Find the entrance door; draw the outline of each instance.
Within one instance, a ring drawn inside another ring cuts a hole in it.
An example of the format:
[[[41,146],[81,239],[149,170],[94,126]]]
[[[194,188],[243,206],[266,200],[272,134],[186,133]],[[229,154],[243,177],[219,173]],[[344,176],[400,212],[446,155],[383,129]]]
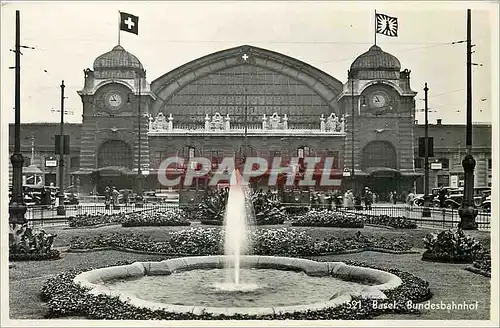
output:
[[[394,190],[398,196],[399,194],[399,190],[398,179],[395,172],[381,172],[379,173],[375,173],[370,176],[367,180],[367,184],[370,189],[378,195],[378,199],[384,202],[389,200],[389,193]]]

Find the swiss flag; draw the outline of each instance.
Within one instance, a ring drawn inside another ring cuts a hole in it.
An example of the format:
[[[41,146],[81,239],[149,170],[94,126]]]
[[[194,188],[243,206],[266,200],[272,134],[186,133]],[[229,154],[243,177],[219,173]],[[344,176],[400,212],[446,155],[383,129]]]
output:
[[[120,30],[121,30],[138,35],[138,23],[139,17],[137,16],[122,12],[120,12]]]

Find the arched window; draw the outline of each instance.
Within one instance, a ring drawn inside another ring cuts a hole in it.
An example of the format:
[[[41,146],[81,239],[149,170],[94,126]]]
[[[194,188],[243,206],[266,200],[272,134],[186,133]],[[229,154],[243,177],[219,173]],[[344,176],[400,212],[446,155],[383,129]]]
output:
[[[390,142],[384,141],[372,141],[366,145],[363,149],[362,154],[362,160],[361,165],[362,169],[366,169],[372,167],[381,167],[397,169],[397,160],[396,151],[394,147]]]
[[[123,141],[119,140],[110,140],[103,143],[100,148],[98,154],[98,168],[110,166],[123,167],[131,169],[132,167],[132,152],[129,145]]]

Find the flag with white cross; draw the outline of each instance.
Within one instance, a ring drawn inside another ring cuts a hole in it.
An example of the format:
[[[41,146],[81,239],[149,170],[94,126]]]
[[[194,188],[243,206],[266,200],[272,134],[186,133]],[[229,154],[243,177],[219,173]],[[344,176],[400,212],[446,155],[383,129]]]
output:
[[[139,17],[134,15],[129,14],[124,12],[120,12],[120,30],[124,31],[138,35],[138,23]]]

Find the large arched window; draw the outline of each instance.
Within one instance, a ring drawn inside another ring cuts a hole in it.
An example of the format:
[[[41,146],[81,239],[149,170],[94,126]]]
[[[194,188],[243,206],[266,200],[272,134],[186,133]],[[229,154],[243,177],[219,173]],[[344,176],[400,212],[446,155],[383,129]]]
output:
[[[384,141],[372,141],[366,145],[363,149],[362,154],[362,160],[361,165],[362,169],[366,169],[372,167],[381,167],[397,169],[397,160],[396,151],[394,147],[390,142]]]
[[[110,166],[123,167],[131,169],[132,167],[132,153],[129,145],[123,141],[119,140],[110,140],[103,143],[100,148],[98,154],[98,168]]]

